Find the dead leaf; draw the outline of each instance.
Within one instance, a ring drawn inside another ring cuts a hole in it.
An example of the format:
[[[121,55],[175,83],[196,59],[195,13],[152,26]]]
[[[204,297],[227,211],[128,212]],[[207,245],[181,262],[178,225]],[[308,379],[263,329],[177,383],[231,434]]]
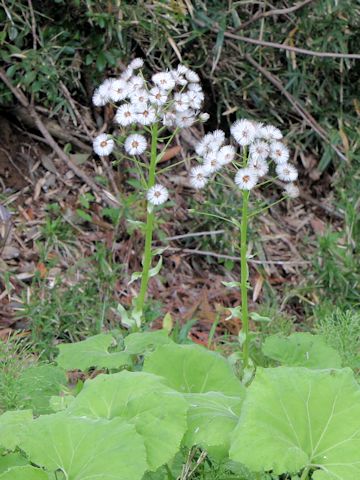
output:
[[[159,163],[167,161],[173,158],[179,154],[181,150],[181,147],[179,146],[175,146],[166,150],[164,154],[161,157],[159,161]]]
[[[264,280],[263,276],[262,276],[258,274],[256,279],[255,284],[253,291],[253,296],[252,298],[253,302],[256,302],[261,292],[263,286]]]

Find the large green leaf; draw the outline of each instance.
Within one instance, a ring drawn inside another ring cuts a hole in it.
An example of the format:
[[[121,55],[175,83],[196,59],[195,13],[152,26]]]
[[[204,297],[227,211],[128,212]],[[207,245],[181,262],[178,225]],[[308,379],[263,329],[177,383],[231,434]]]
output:
[[[220,392],[227,395],[234,396],[243,395],[244,389],[240,382],[235,375],[230,365],[225,358],[216,353],[195,345],[179,345],[178,344],[161,346],[146,359],[144,365],[144,371],[150,372],[165,378],[167,383],[170,387],[183,393],[193,393]]]
[[[66,370],[73,370],[78,369],[83,371],[93,367],[115,369],[131,363],[130,355],[124,352],[109,352],[109,348],[115,344],[114,337],[110,334],[100,334],[79,342],[70,344],[60,344],[58,347],[60,352],[57,358],[57,363]]]
[[[156,330],[158,331],[143,332],[139,332],[133,333],[127,336],[124,341],[125,345],[125,351],[130,354],[146,354],[156,349],[161,345],[166,344],[171,344],[175,343],[168,337],[168,332],[164,330]]]
[[[83,389],[67,410],[73,415],[112,419],[116,417],[121,417],[134,424],[137,432],[144,438],[149,468],[153,471],[170,460],[178,450],[183,436],[186,430],[186,415],[188,406],[184,399],[164,384],[162,379],[151,374],[138,372],[134,373],[125,371],[110,375],[100,375],[93,379],[86,382]]]
[[[208,392],[203,394],[185,394],[184,397],[189,402],[188,421],[188,430],[184,439],[184,443],[189,446],[196,445],[200,445],[206,448],[212,446],[220,446],[226,455],[230,445],[230,435],[235,428],[238,422],[243,399],[242,395],[237,397],[225,395],[218,392]]]
[[[29,424],[26,437],[22,439],[20,446],[26,453],[32,462],[51,471],[59,470],[64,472],[67,480],[88,480],[92,479],[111,480],[140,480],[147,468],[145,447],[142,439],[133,426],[120,419],[106,420],[95,420],[87,418],[76,418],[60,413],[61,414],[45,415],[40,417]]]
[[[43,365],[39,366],[35,366],[25,369],[18,380],[20,389],[20,400],[22,408],[32,408],[35,414],[50,413],[51,409],[49,405],[50,396],[59,394],[63,386],[66,385],[67,381],[65,373],[61,368],[51,365]]]
[[[243,405],[239,423],[234,432],[230,454],[231,459],[244,464],[253,471],[273,470],[276,475],[287,472],[294,473],[305,467],[316,469],[312,476],[312,480],[354,480],[360,478],[360,389],[350,369],[334,370],[313,370],[302,368],[279,367],[272,369],[258,369],[255,379],[249,388]]]
[[[0,480],[49,480],[49,475],[40,469],[30,466],[23,466],[19,467],[15,467],[8,470],[4,473],[0,475]]]
[[[285,366],[302,366],[310,368],[341,368],[341,358],[338,352],[334,349],[326,344],[323,338],[319,335],[313,335],[309,333],[302,333],[294,333],[288,337],[283,337],[275,335],[267,337],[262,348],[264,354],[269,357],[279,362]]]
[[[28,465],[29,463],[26,458],[18,453],[13,453],[5,455],[0,455],[0,474],[4,473],[6,471],[11,468],[21,466]]]
[[[25,427],[28,423],[32,421],[33,417],[31,410],[16,410],[6,412],[0,416],[0,446],[8,450],[14,450],[18,444],[20,440],[23,433]]]

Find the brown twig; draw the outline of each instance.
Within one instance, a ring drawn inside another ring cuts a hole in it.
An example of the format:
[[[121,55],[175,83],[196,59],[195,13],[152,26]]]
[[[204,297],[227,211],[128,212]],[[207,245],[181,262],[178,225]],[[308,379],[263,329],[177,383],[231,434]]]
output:
[[[0,70],[0,79],[4,82],[21,104],[29,111],[29,115],[33,118],[35,124],[48,144],[56,153],[59,157],[68,167],[109,205],[113,206],[113,203],[105,191],[100,189],[91,178],[76,165],[69,158],[60,147],[49,132],[33,106],[31,105],[26,97],[20,89],[12,85],[5,72],[1,67]]]
[[[327,58],[336,58],[355,59],[360,60],[360,54],[349,54],[333,52],[326,52],[309,50],[301,48],[278,43],[274,42],[270,42],[266,41],[243,36],[227,31],[223,32],[225,37],[241,41],[248,43],[266,47],[276,48],[282,50],[286,50],[297,53],[316,57]],[[217,23],[214,22],[213,26],[209,29],[215,33],[219,33],[220,29]],[[205,23],[196,19],[195,21],[199,26],[206,27]]]
[[[251,18],[247,21],[241,24],[241,26],[235,29],[233,32],[234,33],[245,28],[252,23],[262,18],[279,15],[284,15],[295,12],[296,11],[302,8],[310,3],[314,1],[315,0],[306,0],[303,2],[295,5],[291,7],[280,9],[273,9],[268,11],[262,12],[258,12]]]

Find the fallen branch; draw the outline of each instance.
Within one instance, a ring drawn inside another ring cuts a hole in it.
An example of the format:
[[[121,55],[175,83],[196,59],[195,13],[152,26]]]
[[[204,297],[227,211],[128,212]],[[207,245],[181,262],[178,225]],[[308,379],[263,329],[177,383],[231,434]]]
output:
[[[36,126],[46,141],[46,142],[55,152],[58,156],[67,166],[71,170],[95,192],[110,206],[114,206],[114,197],[108,192],[99,188],[91,178],[76,165],[69,158],[60,147],[54,139],[50,132],[49,132],[41,118],[34,108],[20,89],[12,85],[5,72],[4,69],[0,68],[0,78],[7,86],[18,100],[23,107],[27,109]]]
[[[278,43],[261,40],[239,35],[235,33],[229,31],[225,31],[224,34],[225,37],[237,40],[256,45],[284,50],[306,55],[323,58],[334,58],[353,59],[360,60],[360,54],[348,54],[344,53],[332,52],[315,51]],[[221,30],[218,24],[215,21],[213,25],[210,29],[213,32],[218,34]],[[204,22],[198,20],[194,20],[198,25],[205,28],[208,27]]]

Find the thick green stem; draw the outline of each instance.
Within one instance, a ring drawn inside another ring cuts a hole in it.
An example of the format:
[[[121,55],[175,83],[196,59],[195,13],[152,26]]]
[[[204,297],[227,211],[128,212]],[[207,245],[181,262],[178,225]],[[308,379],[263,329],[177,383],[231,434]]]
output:
[[[309,471],[311,469],[308,467],[304,469],[302,474],[300,480],[307,480]]]
[[[153,209],[148,203],[147,213],[147,217],[145,235],[144,260],[141,281],[140,290],[136,304],[136,309],[140,316],[140,319],[143,315],[143,312],[146,296],[149,278],[149,272],[151,267],[152,255],[152,243],[154,224],[154,214]],[[155,179],[157,159],[158,124],[154,124],[151,131],[152,136],[151,145],[151,153],[147,189],[149,189],[155,185]],[[141,325],[137,325],[138,328]]]
[[[248,215],[248,206],[250,191],[245,191],[244,189],[242,196],[243,203],[242,208],[241,230],[240,235],[241,270],[241,292],[242,330],[245,337],[243,347],[243,360],[244,368],[247,368],[249,360],[249,327],[248,304],[248,274],[247,251],[247,237]]]

